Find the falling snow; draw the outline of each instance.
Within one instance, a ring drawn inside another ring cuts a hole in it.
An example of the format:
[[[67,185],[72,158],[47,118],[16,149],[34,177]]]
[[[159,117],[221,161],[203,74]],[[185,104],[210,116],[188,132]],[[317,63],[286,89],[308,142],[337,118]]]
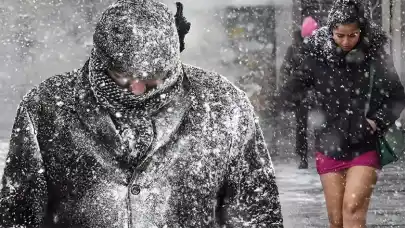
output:
[[[226,221],[236,227],[281,227],[275,224],[283,217],[284,227],[327,227],[328,221],[323,193],[313,156],[320,149],[315,145],[319,138],[323,144],[325,154],[345,153],[343,142],[363,139],[368,124],[364,118],[353,119],[361,111],[373,109],[373,104],[365,104],[370,97],[365,86],[361,90],[352,78],[360,78],[362,85],[369,84],[370,76],[365,68],[357,69],[330,67],[345,61],[359,66],[371,56],[361,51],[353,51],[341,58],[335,58],[341,51],[333,41],[328,25],[345,21],[347,17],[343,5],[350,1],[265,0],[237,1],[225,0],[183,1],[185,16],[193,25],[185,40],[185,51],[180,54],[178,38],[173,15],[166,12],[166,7],[152,1],[136,0],[144,6],[129,9],[114,0],[48,1],[6,1],[0,6],[2,26],[0,36],[1,57],[0,86],[0,176],[4,175],[1,187],[0,210],[10,205],[9,214],[0,214],[0,224],[17,220],[31,227],[40,223],[47,200],[54,199],[56,209],[49,217],[49,223],[101,227],[218,227],[218,221]],[[405,4],[400,0],[363,0],[369,3],[365,9],[365,18],[375,20],[364,40],[374,50],[385,49],[371,58],[381,67],[376,77],[389,73],[387,79],[375,78],[375,94],[370,98],[385,97],[385,102],[375,114],[379,125],[394,124],[399,128],[405,126],[405,111],[399,120],[395,121],[403,107],[403,98],[396,100],[391,96],[394,90],[403,90],[392,69],[397,69],[400,79],[404,81],[404,38]],[[308,97],[303,102],[311,107],[306,122],[308,129],[309,170],[298,170],[295,157],[297,112],[279,107],[279,93],[288,78],[279,71],[293,32],[300,26],[301,18],[308,15],[315,17],[321,27],[312,37],[304,39],[304,44],[312,48],[309,58],[316,61],[303,65],[303,72],[316,74],[316,78],[307,78],[318,91],[305,94],[291,87],[294,98]],[[404,194],[404,155],[400,154],[401,160],[378,171],[378,181],[372,196],[368,219],[370,226],[405,227]],[[131,71],[134,79],[165,78],[160,85],[141,96],[134,96],[129,89],[122,89],[104,73],[110,58],[115,58],[115,68]],[[27,192],[24,204],[12,207],[12,200]],[[174,2],[162,0],[174,13],[176,9]],[[111,14],[102,18],[101,13],[108,8]],[[320,139],[316,132],[329,129]],[[332,12],[327,14],[333,2],[338,2]],[[32,215],[24,218],[22,211],[29,211]],[[386,110],[392,110],[394,117],[390,117]],[[390,39],[386,43],[383,30]]]

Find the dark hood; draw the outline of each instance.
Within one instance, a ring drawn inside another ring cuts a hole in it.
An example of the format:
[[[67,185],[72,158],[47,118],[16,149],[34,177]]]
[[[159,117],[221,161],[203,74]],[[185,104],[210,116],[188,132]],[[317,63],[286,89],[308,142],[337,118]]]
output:
[[[329,10],[328,20],[325,26],[319,29],[310,37],[305,41],[307,50],[317,56],[323,59],[324,58],[329,61],[339,61],[344,54],[342,50],[337,46],[333,40],[332,33],[333,26],[339,23],[345,23],[345,21],[349,19],[346,10],[349,8],[347,4],[353,4],[357,11],[358,18],[362,32],[360,41],[356,48],[350,52],[345,56],[349,56],[352,54],[358,55],[357,58],[364,59],[374,55],[384,47],[388,40],[388,38],[382,29],[371,20],[370,13],[370,9],[369,5],[361,0],[336,0],[334,3],[330,11]]]

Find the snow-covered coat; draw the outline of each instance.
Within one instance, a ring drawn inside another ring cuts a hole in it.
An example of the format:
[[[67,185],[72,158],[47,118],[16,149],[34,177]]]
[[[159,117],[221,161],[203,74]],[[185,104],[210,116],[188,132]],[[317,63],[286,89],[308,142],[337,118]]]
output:
[[[31,91],[20,104],[14,126],[2,184],[0,204],[0,227],[12,227],[19,224],[28,227],[122,228],[127,227],[217,227],[226,224],[230,227],[283,227],[278,194],[272,163],[252,107],[244,93],[234,87],[223,77],[185,64],[184,68],[185,76],[181,93],[155,115],[138,119],[138,138],[135,143],[142,144],[146,151],[145,156],[130,164],[124,156],[125,140],[118,134],[113,118],[97,103],[89,87],[87,66],[77,72],[50,78]]]
[[[116,3],[104,13],[94,36],[94,48],[88,62],[78,71],[52,77],[46,80],[27,94],[18,108],[3,176],[0,197],[0,227],[92,228],[211,227],[283,227],[278,191],[271,160],[252,106],[245,94],[220,75],[182,64],[179,60],[179,44],[173,17],[162,4],[151,1],[122,1]],[[140,73],[133,75],[145,77],[154,76],[156,68],[166,73],[163,84],[141,96],[135,96],[126,90],[119,88],[105,72],[108,67],[118,67]]]

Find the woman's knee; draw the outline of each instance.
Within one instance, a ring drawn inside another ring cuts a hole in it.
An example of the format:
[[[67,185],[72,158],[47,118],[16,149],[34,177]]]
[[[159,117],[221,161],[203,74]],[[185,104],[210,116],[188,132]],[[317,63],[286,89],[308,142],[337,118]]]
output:
[[[358,202],[357,202],[354,200],[344,200],[343,204],[342,213],[342,214],[349,215],[353,215],[357,213],[361,208],[361,207]]]
[[[343,199],[342,212],[344,221],[364,221],[366,217],[367,212],[371,196],[374,186],[376,182],[376,174],[374,169],[369,167],[353,167],[348,170],[347,174],[345,194]]]
[[[353,196],[353,200],[348,200],[346,198],[343,202],[342,212],[343,218],[343,220],[348,221],[356,221],[360,222],[361,221],[365,221],[366,218],[367,208],[363,208],[365,207],[365,204],[360,202],[356,200],[355,201]]]

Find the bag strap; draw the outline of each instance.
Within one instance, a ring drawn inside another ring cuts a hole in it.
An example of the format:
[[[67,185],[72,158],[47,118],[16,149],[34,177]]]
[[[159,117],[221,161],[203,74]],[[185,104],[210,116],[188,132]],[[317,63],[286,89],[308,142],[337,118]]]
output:
[[[373,89],[374,80],[375,74],[375,67],[373,63],[370,64],[369,79],[369,91],[367,95],[368,100],[367,101],[365,111],[365,116],[366,116],[370,108],[371,101],[371,97]]]

